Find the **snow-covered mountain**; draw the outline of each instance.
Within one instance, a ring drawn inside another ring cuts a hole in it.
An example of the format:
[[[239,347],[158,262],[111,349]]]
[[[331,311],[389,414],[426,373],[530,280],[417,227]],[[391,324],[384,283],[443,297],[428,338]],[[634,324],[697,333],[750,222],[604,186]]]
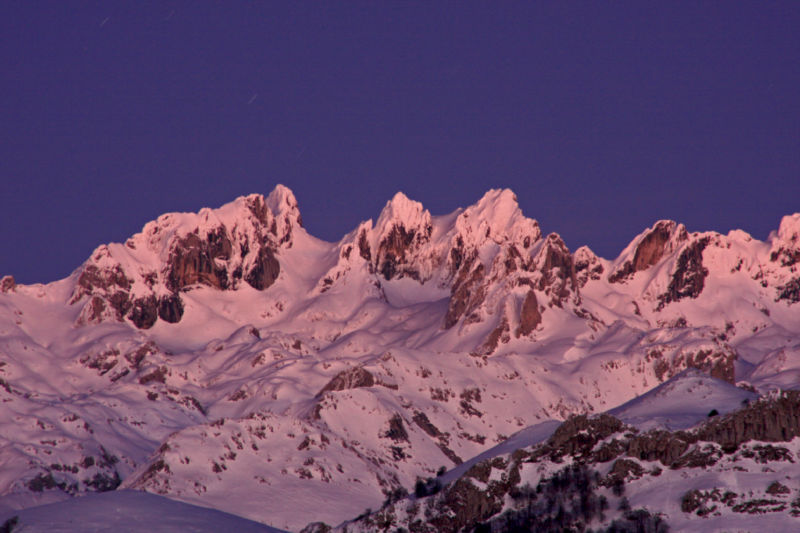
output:
[[[640,234],[613,260],[599,258],[587,246],[571,252],[557,234],[543,235],[537,222],[523,215],[511,190],[490,190],[475,205],[438,217],[398,192],[375,220],[365,221],[335,244],[321,241],[306,233],[294,193],[280,185],[266,197],[254,193],[216,209],[162,215],[124,243],[102,245],[68,278],[45,285],[16,285],[10,276],[0,282],[0,503],[13,509],[119,487],[140,489],[247,517],[280,528],[297,531],[309,522],[340,523],[414,486],[415,481],[484,453],[523,429],[578,414],[601,413],[642,395],[689,368],[760,394],[800,384],[800,214],[787,216],[764,243],[741,231],[690,233],[679,223],[661,220]],[[689,407],[671,413],[643,410],[649,421],[691,419]],[[701,403],[700,388],[690,388],[686,396]]]

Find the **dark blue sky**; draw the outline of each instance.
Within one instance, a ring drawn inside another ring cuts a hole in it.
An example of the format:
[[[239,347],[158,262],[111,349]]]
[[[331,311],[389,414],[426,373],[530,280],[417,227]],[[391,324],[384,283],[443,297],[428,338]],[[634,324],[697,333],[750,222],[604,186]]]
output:
[[[475,202],[488,188],[511,187],[526,214],[540,221],[544,232],[560,232],[572,250],[586,243],[602,256],[614,257],[633,236],[659,218],[677,219],[693,230],[745,229],[760,239],[776,228],[781,216],[800,209],[800,2],[285,2],[6,2],[0,6],[0,274],[12,273],[20,282],[50,281],[70,274],[100,243],[123,240],[163,212],[215,207],[249,192],[269,193],[277,182],[294,189],[308,230],[323,239],[336,240],[363,219],[377,216],[384,203],[400,189],[438,215]]]

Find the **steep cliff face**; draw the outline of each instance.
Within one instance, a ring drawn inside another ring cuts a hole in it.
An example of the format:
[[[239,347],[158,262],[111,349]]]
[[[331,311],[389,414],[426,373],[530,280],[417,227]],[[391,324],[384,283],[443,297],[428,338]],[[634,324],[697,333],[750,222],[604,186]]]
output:
[[[629,256],[609,275],[608,282],[613,283],[623,282],[638,272],[646,270],[655,265],[667,254],[672,252],[689,238],[685,227],[673,221],[662,220],[658,222],[651,228],[639,236],[622,254]]]
[[[204,209],[196,214],[174,213],[164,215],[146,225],[141,233],[134,236],[123,245],[114,244],[100,246],[81,268],[69,304],[84,306],[77,323],[82,325],[110,320],[130,320],[137,328],[148,329],[159,319],[171,323],[180,322],[184,309],[181,293],[199,284],[219,290],[237,290],[243,281],[257,290],[265,290],[274,283],[280,272],[279,254],[281,250],[291,248],[293,231],[303,226],[294,195],[285,187],[279,186],[266,198],[258,194],[242,197],[216,210]]]
[[[529,336],[542,321],[542,313],[553,307],[563,308],[567,302],[577,305],[581,302],[573,258],[562,239],[556,233],[543,238],[537,222],[523,216],[513,195],[508,191],[491,191],[477,204],[461,213],[456,220],[447,249],[446,262],[451,294],[443,325],[447,330],[459,324],[461,328],[476,323],[494,323],[494,328],[478,349],[478,353],[492,354],[500,344],[510,341],[512,332],[515,337]]]
[[[411,201],[403,193],[397,193],[391,201],[384,207],[370,236],[369,243],[369,252],[363,252],[373,259],[372,267],[386,280],[408,277],[417,281],[424,281],[431,276],[434,265],[430,264],[432,258],[429,250],[424,249],[430,241],[433,229],[430,213],[418,202]]]

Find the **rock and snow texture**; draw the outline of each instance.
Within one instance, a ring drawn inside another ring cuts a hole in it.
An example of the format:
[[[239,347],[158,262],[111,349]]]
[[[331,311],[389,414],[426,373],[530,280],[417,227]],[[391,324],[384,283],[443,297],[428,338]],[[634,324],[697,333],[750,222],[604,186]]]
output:
[[[800,486],[797,482],[795,460],[800,449],[800,393],[796,391],[774,393],[762,398],[721,381],[693,372],[677,376],[642,399],[636,399],[614,411],[623,419],[607,414],[572,417],[556,428],[543,424],[527,429],[504,444],[484,453],[478,460],[443,475],[417,487],[416,496],[385,503],[381,509],[341,525],[336,531],[365,532],[404,529],[432,533],[472,531],[481,524],[491,531],[559,531],[563,530],[666,531],[666,525],[677,531],[750,531],[766,528],[776,531],[795,531],[800,517]],[[699,414],[685,399],[697,388],[707,407],[719,406],[729,413]],[[671,432],[653,419],[694,426]],[[632,419],[645,424],[627,423]]]
[[[141,233],[134,236],[125,243],[99,246],[81,269],[69,303],[83,305],[78,324],[127,319],[139,328],[148,329],[159,319],[172,324],[181,320],[184,306],[180,293],[200,284],[222,290],[235,289],[243,282],[258,290],[264,290],[274,283],[280,272],[280,266],[275,256],[279,249],[292,247],[293,230],[303,226],[294,194],[280,185],[266,198],[256,194],[241,198],[216,210],[204,209],[196,214],[166,214],[147,224]]]
[[[511,190],[490,190],[476,204],[439,217],[399,192],[373,221],[365,221],[335,244],[321,241],[306,233],[293,192],[280,185],[271,194],[242,197],[217,209],[162,215],[123,244],[102,245],[68,278],[45,285],[18,285],[4,276],[0,289],[0,464],[0,496],[5,505],[18,508],[118,486],[136,488],[227,511],[285,529],[298,530],[313,520],[337,525],[443,467],[450,470],[514,436],[522,443],[541,432],[522,429],[577,414],[602,412],[633,399],[689,369],[759,393],[800,384],[800,215],[787,216],[765,243],[740,231],[692,233],[676,222],[660,221],[635,238],[616,260],[601,259],[586,246],[572,252],[555,232],[544,236],[537,222],[523,215]],[[682,428],[706,399],[703,386],[686,386],[687,404],[649,423]],[[660,401],[665,389],[657,389],[640,399]],[[626,422],[645,416],[629,405]]]

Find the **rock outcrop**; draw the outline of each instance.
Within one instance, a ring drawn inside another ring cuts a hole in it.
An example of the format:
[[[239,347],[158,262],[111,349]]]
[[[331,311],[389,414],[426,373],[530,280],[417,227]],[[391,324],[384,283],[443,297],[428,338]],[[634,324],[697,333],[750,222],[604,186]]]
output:
[[[637,273],[645,270],[658,263],[664,255],[672,252],[683,242],[689,238],[684,226],[673,221],[663,220],[658,222],[651,228],[642,234],[635,242],[632,257],[626,260],[613,272],[609,275],[608,282],[613,283],[622,282]]]
[[[329,391],[339,391],[363,387],[370,387],[374,386],[376,382],[374,376],[368,371],[362,367],[353,367],[342,371],[337,374],[317,393],[316,397],[320,397],[325,393]]]
[[[279,186],[266,198],[258,194],[242,197],[216,210],[204,209],[196,214],[167,214],[146,225],[141,233],[128,240],[124,245],[113,244],[100,246],[81,269],[69,304],[84,303],[78,324],[95,323],[110,320],[130,320],[138,329],[151,328],[159,319],[169,323],[180,322],[185,308],[180,294],[196,286],[204,286],[219,290],[237,290],[243,281],[260,292],[267,289],[276,281],[280,273],[279,250],[291,248],[293,232],[303,226],[296,200],[287,188]]]
[[[792,267],[800,263],[800,213],[783,217],[777,232],[772,240],[772,244],[770,252],[770,261],[779,264],[784,267]]]
[[[9,275],[5,275],[0,280],[0,293],[6,293],[13,292],[16,287],[16,283],[14,277]]]
[[[582,246],[576,250],[573,256],[573,261],[576,279],[579,287],[584,287],[588,281],[592,280],[596,281],[601,279],[605,269],[600,260],[588,246]]]
[[[684,298],[695,298],[703,291],[705,279],[709,272],[703,265],[703,251],[709,243],[709,237],[705,237],[696,240],[684,248],[681,252],[671,276],[669,287],[665,293],[659,296],[659,308],[663,308],[666,304],[679,301]]]

